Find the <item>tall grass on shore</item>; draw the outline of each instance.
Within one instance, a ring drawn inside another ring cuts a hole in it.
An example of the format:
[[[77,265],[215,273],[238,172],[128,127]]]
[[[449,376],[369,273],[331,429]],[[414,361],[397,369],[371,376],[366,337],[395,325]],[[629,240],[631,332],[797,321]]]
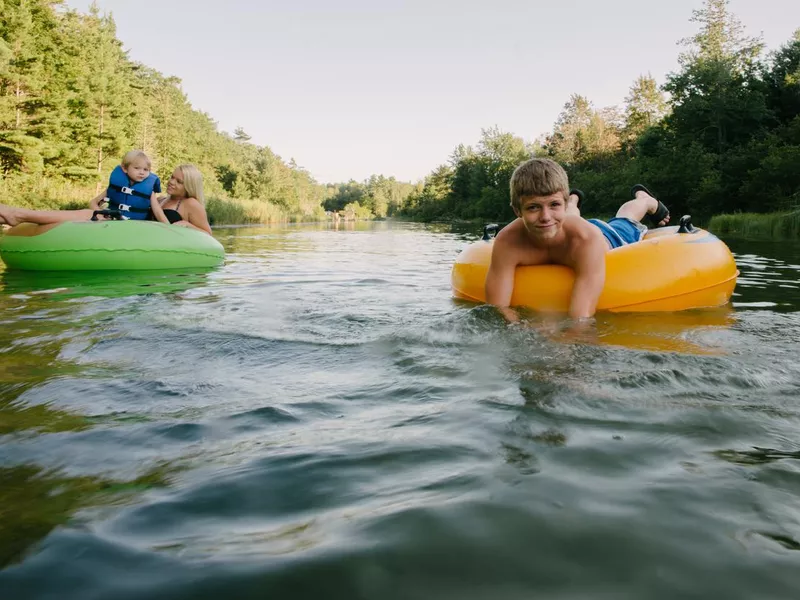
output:
[[[791,212],[773,213],[764,214],[750,213],[726,214],[713,216],[709,223],[708,230],[721,235],[729,235],[755,239],[800,239],[800,210]]]
[[[62,210],[88,208],[89,201],[98,194],[95,186],[70,182],[66,180],[57,180],[27,176],[14,178],[0,178],[0,203],[31,209],[45,209]]]
[[[210,223],[215,225],[228,224],[246,224],[269,223],[285,221],[287,217],[280,208],[270,203],[251,200],[235,200],[215,198],[207,198],[206,203],[206,209]]]
[[[323,209],[319,206],[315,213],[288,213],[279,206],[265,201],[232,199],[210,198],[206,202],[206,209],[209,221],[213,225],[258,224],[323,221],[328,219]]]
[[[68,210],[88,208],[89,202],[97,193],[95,185],[79,184],[43,178],[39,179],[31,178],[0,179],[0,203],[31,209]],[[288,214],[277,205],[264,201],[215,198],[207,198],[206,207],[210,223],[218,225],[274,223],[304,220],[312,221],[327,219],[320,206],[319,214],[307,215],[296,215]]]

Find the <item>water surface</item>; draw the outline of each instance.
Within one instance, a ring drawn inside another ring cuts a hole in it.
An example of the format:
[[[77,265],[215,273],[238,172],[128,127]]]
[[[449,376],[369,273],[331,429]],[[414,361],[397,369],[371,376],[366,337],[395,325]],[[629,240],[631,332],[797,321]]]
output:
[[[528,313],[521,324],[508,325],[490,308],[452,301],[448,275],[455,256],[478,233],[439,226],[383,223],[332,227],[228,228],[214,231],[229,253],[224,267],[210,272],[75,276],[5,272],[0,275],[0,582],[4,598],[533,598],[795,598],[800,580],[800,445],[800,346],[800,244],[769,244],[729,240],[742,273],[730,308],[667,315],[601,315],[589,337],[565,340],[558,322]]]

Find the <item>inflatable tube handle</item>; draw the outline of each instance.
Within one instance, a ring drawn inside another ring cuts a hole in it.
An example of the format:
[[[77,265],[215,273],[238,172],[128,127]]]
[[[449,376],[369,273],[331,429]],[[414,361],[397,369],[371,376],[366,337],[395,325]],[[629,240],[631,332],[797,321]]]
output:
[[[482,240],[485,241],[489,241],[491,238],[490,233],[494,233],[495,237],[500,228],[498,224],[488,224],[484,226]]]
[[[691,215],[685,215],[680,218],[678,233],[682,234],[689,233],[687,234],[697,233],[699,230],[694,227],[691,222]]]
[[[101,210],[94,210],[90,221],[96,221],[98,220],[97,216],[100,215],[108,217],[115,220],[122,220],[122,216],[120,210],[106,209]]]

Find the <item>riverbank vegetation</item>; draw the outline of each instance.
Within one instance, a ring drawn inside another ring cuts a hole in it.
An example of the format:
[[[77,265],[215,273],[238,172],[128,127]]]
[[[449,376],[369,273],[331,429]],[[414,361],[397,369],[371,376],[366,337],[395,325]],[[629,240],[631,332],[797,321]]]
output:
[[[340,212],[344,218],[380,218],[396,216],[407,199],[418,187],[410,183],[397,181],[394,177],[387,178],[381,175],[373,175],[364,182],[359,183],[352,180],[346,183],[326,185],[326,199],[323,207],[328,211]]]
[[[732,236],[753,239],[800,239],[800,210],[789,212],[777,212],[765,214],[748,213],[725,214],[713,216],[708,225],[709,229],[721,235]]]

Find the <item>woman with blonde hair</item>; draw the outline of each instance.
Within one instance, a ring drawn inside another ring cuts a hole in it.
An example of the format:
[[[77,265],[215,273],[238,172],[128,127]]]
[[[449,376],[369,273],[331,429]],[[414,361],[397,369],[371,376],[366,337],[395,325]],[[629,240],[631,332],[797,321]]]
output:
[[[151,209],[154,220],[170,224],[193,228],[211,234],[211,230],[204,205],[203,185],[202,174],[194,165],[185,164],[177,167],[173,172],[167,184],[167,196],[159,199],[154,193],[151,199]]]
[[[176,168],[169,179],[166,197],[158,198],[156,192],[152,193],[150,199],[151,212],[149,219],[180,226],[193,228],[211,234],[211,230],[204,205],[202,173],[193,165],[185,164]],[[14,225],[24,222],[46,225],[72,221],[89,221],[105,201],[104,194],[100,194],[90,202],[90,208],[77,210],[36,210],[20,208],[0,204],[0,224]]]

